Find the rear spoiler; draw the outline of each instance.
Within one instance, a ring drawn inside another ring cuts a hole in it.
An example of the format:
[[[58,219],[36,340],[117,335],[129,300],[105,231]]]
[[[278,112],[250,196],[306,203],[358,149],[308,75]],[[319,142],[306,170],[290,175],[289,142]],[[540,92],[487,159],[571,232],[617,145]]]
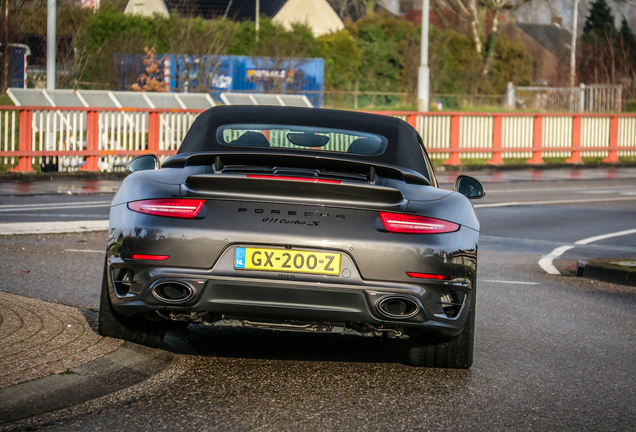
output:
[[[288,167],[319,170],[326,173],[331,172],[350,173],[365,176],[370,184],[375,184],[376,178],[380,177],[399,180],[412,184],[431,185],[430,181],[422,174],[407,168],[372,162],[368,162],[341,157],[328,157],[285,152],[270,152],[254,152],[244,153],[228,152],[200,153],[188,153],[178,154],[168,159],[162,164],[162,168],[180,168],[188,166],[213,165],[215,174],[221,174],[225,166],[255,166]]]
[[[280,180],[268,178],[249,178],[244,175],[230,174],[217,175],[213,174],[195,174],[189,176],[181,187],[181,195],[185,197],[199,197],[231,200],[265,202],[290,202],[311,205],[318,205],[396,210],[400,209],[406,205],[407,201],[399,190],[391,187],[357,183],[320,183],[292,180]]]

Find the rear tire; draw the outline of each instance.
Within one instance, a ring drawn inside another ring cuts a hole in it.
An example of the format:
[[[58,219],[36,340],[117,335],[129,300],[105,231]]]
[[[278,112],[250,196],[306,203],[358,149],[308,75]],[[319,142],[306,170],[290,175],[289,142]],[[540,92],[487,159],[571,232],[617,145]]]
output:
[[[474,343],[475,311],[475,301],[473,295],[473,301],[464,327],[459,335],[449,340],[439,341],[423,335],[419,335],[411,337],[410,345],[408,355],[408,363],[413,366],[419,366],[439,368],[454,368],[465,369],[470,368],[473,362]]]
[[[132,342],[149,346],[158,346],[162,341],[166,332],[166,327],[164,323],[150,321],[140,316],[124,316],[115,311],[111,302],[108,288],[107,273],[107,267],[105,264],[101,290],[98,326],[98,333],[102,335],[125,340]]]

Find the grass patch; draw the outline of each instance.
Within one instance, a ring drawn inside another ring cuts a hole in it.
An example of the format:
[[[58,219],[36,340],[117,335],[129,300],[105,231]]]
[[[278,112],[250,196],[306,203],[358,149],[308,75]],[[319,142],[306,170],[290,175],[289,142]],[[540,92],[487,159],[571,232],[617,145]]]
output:
[[[5,173],[10,172],[11,169],[16,167],[18,164],[17,158],[15,158],[16,160],[13,164],[9,163],[5,163],[2,161],[0,161],[0,173]],[[42,169],[40,163],[33,162],[32,164],[32,168],[34,172],[38,173],[42,171]]]
[[[9,94],[0,94],[0,106],[13,106],[15,105],[11,99],[8,95]]]
[[[13,164],[7,163],[6,164],[1,162],[0,163],[0,173],[4,173],[9,172],[11,168],[15,167],[17,164],[17,162]]]
[[[378,106],[362,108],[366,111],[399,111],[412,112],[417,111],[417,106],[400,104],[394,104],[396,105],[382,106]]]

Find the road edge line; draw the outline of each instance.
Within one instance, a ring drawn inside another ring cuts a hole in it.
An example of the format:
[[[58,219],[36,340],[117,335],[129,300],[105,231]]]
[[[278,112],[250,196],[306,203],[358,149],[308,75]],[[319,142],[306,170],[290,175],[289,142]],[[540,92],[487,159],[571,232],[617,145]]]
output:
[[[594,236],[582,239],[574,242],[574,245],[566,245],[557,247],[549,254],[542,257],[538,263],[541,268],[549,274],[556,275],[560,275],[560,273],[553,264],[553,260],[559,257],[567,251],[574,248],[578,245],[586,245],[598,241],[626,235],[636,234],[636,229],[631,229]]]
[[[13,235],[40,234],[80,233],[84,232],[107,231],[109,224],[108,220],[92,220],[88,221],[83,221],[46,222],[14,223],[0,223],[0,236]]]

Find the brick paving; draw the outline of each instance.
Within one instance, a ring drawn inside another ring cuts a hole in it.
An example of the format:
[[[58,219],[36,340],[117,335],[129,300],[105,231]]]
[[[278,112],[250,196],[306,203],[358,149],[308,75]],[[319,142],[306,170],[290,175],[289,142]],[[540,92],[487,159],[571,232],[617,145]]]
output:
[[[119,340],[102,337],[93,330],[82,313],[75,308],[11,294],[0,292],[0,389],[54,374],[64,374],[70,369],[84,364],[103,356],[119,348],[123,342]]]

